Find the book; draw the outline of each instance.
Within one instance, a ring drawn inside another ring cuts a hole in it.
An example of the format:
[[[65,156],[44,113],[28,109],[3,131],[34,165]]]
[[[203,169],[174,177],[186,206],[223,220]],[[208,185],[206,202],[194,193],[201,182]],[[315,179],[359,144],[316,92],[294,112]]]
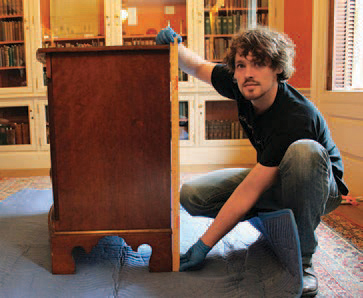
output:
[[[206,17],[205,20],[205,35],[210,35],[211,33],[211,22],[209,17]]]
[[[234,28],[233,17],[232,15],[230,16],[225,17],[227,18],[227,34],[233,34],[234,32]]]
[[[228,21],[227,16],[221,16],[222,20],[221,34],[228,34]]]
[[[16,124],[15,129],[15,138],[16,144],[23,144],[22,129],[21,124]]]
[[[217,16],[215,20],[215,34],[222,34],[222,18],[221,16]]]
[[[30,139],[29,124],[27,123],[23,123],[21,124],[22,136],[22,143],[25,144],[30,144]]]
[[[15,135],[15,129],[14,129],[10,127],[6,130],[7,136],[7,143],[8,145],[12,145],[16,144]]]

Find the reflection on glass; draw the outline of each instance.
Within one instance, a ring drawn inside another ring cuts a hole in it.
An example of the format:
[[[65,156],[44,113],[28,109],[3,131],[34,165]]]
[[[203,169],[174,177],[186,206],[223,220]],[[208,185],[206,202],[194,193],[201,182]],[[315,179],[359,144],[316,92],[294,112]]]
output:
[[[105,40],[104,27],[104,0],[79,0],[75,1],[71,0],[40,0],[43,47],[79,47],[100,46],[104,45]]]
[[[45,109],[45,115],[46,131],[46,136],[47,144],[50,144],[49,131],[49,116],[48,107],[46,104]]]
[[[122,8],[121,12],[122,20],[122,31],[123,45],[155,45],[156,43],[155,39],[158,32],[169,25],[175,32],[182,36],[183,42],[187,47],[187,11],[186,0],[127,0],[125,1],[121,1]],[[179,70],[179,81],[188,81],[188,75]]]

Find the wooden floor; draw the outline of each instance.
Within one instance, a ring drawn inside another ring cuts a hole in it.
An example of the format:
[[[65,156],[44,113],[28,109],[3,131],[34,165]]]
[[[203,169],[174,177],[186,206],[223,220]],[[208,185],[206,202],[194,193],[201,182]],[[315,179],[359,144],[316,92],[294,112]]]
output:
[[[335,211],[335,213],[346,218],[356,224],[362,227],[363,229],[363,202],[360,202],[358,206],[348,205],[342,205],[338,207]]]

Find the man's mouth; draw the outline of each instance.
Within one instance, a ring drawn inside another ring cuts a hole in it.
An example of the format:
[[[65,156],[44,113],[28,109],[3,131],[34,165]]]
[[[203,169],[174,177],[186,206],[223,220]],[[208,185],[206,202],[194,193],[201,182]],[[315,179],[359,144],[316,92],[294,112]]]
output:
[[[245,83],[243,86],[245,87],[256,86],[259,84],[255,83]]]

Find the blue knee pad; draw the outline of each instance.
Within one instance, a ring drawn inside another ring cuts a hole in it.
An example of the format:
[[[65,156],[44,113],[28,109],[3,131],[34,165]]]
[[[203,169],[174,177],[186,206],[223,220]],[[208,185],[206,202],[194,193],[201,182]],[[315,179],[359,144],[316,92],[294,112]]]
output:
[[[290,209],[284,209],[275,212],[259,213],[258,216],[251,219],[249,221],[263,236],[267,240],[272,251],[283,267],[290,273],[291,279],[286,286],[291,285],[291,292],[295,292],[297,296],[301,295],[303,284],[303,274],[301,253],[299,237],[297,227],[293,213]]]

